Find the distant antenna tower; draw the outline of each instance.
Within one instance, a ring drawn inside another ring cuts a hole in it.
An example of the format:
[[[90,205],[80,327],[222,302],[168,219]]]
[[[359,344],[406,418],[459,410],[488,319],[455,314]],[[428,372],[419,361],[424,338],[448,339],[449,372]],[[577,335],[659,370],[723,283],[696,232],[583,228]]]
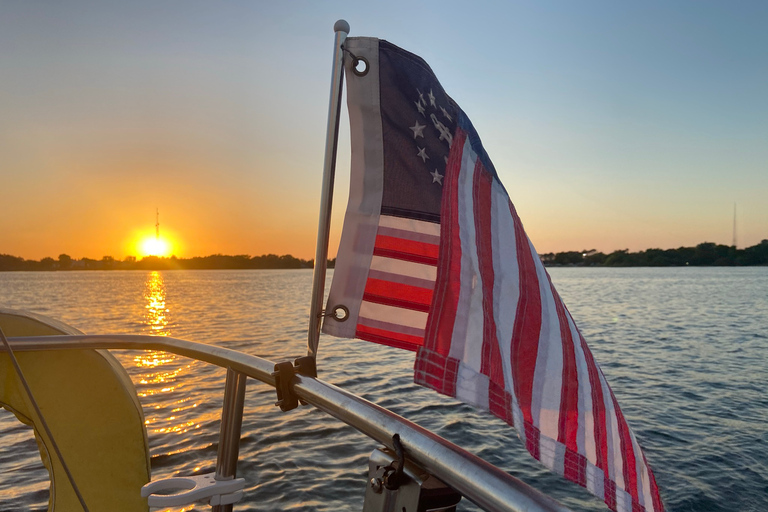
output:
[[[734,201],[733,227],[733,241],[732,245],[735,249],[737,246],[737,230],[736,209],[736,204]]]
[[[159,208],[156,208],[156,239],[159,240],[160,234],[159,214]]]

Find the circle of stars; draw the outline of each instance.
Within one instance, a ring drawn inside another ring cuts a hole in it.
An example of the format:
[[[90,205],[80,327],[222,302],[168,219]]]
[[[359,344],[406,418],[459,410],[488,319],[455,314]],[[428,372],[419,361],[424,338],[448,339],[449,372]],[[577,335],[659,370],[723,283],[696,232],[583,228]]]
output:
[[[445,107],[439,105],[432,89],[430,89],[426,96],[420,90],[416,89],[419,98],[414,103],[417,112],[423,118],[424,124],[420,122],[418,116],[413,126],[409,127],[413,134],[413,138],[416,143],[416,157],[421,159],[422,163],[426,164],[431,158],[427,151],[427,145],[423,143],[420,144],[418,139],[424,139],[429,136],[435,136],[450,148],[453,142],[451,130],[445,123],[453,123],[453,117]],[[434,171],[429,173],[432,177],[432,183],[443,184],[444,175],[435,166]],[[429,134],[425,136],[425,128]],[[447,157],[443,158],[447,164]],[[434,127],[434,132],[430,131]]]

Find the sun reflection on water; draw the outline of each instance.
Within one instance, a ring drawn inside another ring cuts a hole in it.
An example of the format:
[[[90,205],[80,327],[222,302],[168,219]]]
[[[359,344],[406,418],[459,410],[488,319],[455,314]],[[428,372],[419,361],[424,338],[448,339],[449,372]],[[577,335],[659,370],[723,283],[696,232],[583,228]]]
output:
[[[168,316],[169,310],[166,306],[166,297],[165,284],[162,275],[157,271],[152,271],[149,275],[145,287],[145,296],[146,303],[145,322],[153,335],[169,336],[170,333],[168,329],[169,320]]]
[[[183,433],[200,428],[200,419],[194,411],[198,406],[200,398],[178,396],[178,392],[184,387],[184,377],[193,371],[193,361],[185,364],[188,360],[164,351],[146,351],[133,355],[134,366],[142,372],[134,377],[138,395],[144,399],[145,411],[145,424],[150,434],[166,434]],[[166,296],[166,285],[161,272],[155,271],[148,274],[144,289],[144,313],[142,321],[145,333],[157,336],[168,336],[172,335],[171,308]]]
[[[137,383],[144,385],[138,394],[143,397],[152,395],[162,392],[169,392],[174,390],[174,386],[167,386],[163,384],[175,382],[176,378],[182,371],[184,367],[172,368],[166,368],[178,359],[174,354],[161,351],[147,351],[135,354],[134,363],[137,368],[146,369],[158,369],[156,371],[140,375]],[[146,326],[143,330],[149,334],[160,336],[167,336],[171,334],[169,327],[170,311],[167,305],[165,285],[162,274],[157,271],[152,271],[148,275],[145,285],[144,298],[146,302],[143,322]],[[164,386],[160,389],[156,389],[160,385]]]

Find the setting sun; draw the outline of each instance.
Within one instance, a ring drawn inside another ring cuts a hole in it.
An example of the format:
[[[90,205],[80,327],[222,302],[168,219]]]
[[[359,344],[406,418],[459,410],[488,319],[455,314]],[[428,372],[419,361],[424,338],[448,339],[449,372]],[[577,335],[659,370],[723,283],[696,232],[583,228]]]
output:
[[[161,238],[153,237],[145,237],[138,245],[140,255],[144,257],[149,256],[155,256],[166,257],[170,255],[172,251],[171,243]]]

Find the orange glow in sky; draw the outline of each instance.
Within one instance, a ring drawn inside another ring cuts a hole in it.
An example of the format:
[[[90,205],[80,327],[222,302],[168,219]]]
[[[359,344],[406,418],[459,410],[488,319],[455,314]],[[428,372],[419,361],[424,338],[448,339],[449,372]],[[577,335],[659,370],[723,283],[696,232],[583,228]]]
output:
[[[64,253],[74,258],[125,257],[289,254],[304,259],[314,258],[326,136],[334,22],[342,15],[351,23],[351,36],[380,36],[425,59],[452,98],[467,112],[537,252],[671,248],[709,242],[749,247],[768,237],[768,135],[767,66],[762,66],[768,41],[763,3],[748,3],[735,10],[723,3],[693,10],[678,3],[595,5],[559,1],[557,10],[536,2],[496,2],[472,11],[434,0],[419,3],[391,0],[385,10],[364,2],[297,10],[293,2],[233,2],[189,8],[186,1],[91,2],[78,8],[63,2],[1,2],[0,28],[2,193],[0,197],[0,253],[36,260]],[[335,257],[349,191],[349,113],[342,106],[329,255]],[[445,26],[483,26],[445,39]],[[155,229],[157,207],[161,210],[160,244]]]

